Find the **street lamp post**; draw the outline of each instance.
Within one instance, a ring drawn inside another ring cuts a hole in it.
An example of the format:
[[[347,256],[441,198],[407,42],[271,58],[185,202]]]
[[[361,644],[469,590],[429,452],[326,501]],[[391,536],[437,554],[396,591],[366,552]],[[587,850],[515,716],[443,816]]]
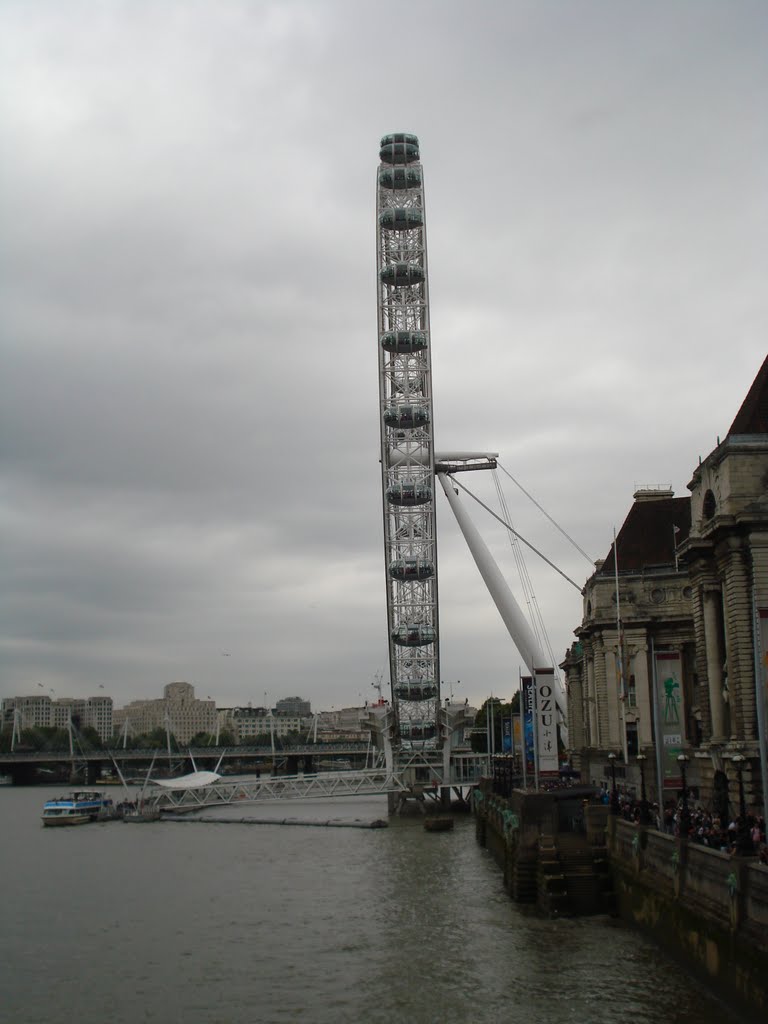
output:
[[[743,769],[746,760],[742,754],[737,754],[732,757],[732,761],[736,767],[739,793],[739,816],[737,821],[736,844],[737,852],[744,857],[753,853],[753,845],[747,822],[745,794],[743,779]]]
[[[682,789],[682,804],[679,827],[680,837],[687,839],[689,834],[690,822],[686,768],[689,759],[687,755],[681,753],[677,759],[681,769]]]
[[[641,826],[647,827],[650,822],[650,818],[646,791],[645,774],[644,765],[647,758],[645,754],[639,753],[636,759],[639,765],[641,778],[641,790],[640,813],[639,821]]]
[[[616,754],[611,751],[608,756],[610,767],[612,785],[610,799],[610,815],[618,815],[619,811],[619,805],[618,792],[616,786],[615,764]]]

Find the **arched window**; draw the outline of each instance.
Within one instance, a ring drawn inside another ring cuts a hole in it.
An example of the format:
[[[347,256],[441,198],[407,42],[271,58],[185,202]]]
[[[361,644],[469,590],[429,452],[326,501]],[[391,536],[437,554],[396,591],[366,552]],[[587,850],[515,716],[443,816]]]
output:
[[[704,520],[710,520],[714,517],[716,510],[716,502],[715,497],[711,489],[708,489],[705,494],[702,508]]]

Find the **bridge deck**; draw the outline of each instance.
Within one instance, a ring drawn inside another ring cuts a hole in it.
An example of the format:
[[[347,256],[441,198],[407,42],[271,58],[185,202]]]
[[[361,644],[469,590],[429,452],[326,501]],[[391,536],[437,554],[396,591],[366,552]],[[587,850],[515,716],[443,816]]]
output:
[[[203,761],[217,760],[221,758],[223,763],[232,760],[262,759],[266,760],[291,758],[340,757],[364,757],[369,751],[372,758],[380,756],[378,751],[366,743],[344,742],[340,743],[319,743],[272,750],[271,746],[250,746],[190,748],[173,751],[170,756],[173,761],[193,759]],[[0,752],[0,765],[12,765],[22,763],[54,763],[70,761],[85,762],[137,761],[148,762],[155,758],[158,762],[167,761],[169,757],[166,749],[131,749],[109,748],[86,750],[78,748],[73,754],[67,749],[56,751],[38,751],[20,750]]]

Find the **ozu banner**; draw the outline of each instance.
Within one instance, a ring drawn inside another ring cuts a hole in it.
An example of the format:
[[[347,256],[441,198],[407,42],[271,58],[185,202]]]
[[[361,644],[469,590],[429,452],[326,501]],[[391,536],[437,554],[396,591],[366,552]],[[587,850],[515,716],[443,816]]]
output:
[[[539,772],[546,774],[558,774],[559,768],[557,741],[556,708],[554,680],[554,669],[536,671],[537,748]]]

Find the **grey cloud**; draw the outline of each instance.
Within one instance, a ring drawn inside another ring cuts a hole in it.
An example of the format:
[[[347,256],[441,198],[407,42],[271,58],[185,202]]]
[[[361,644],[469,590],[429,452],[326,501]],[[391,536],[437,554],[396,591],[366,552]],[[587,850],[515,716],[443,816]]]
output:
[[[354,702],[386,658],[377,407],[373,192],[379,134],[408,129],[421,135],[426,176],[437,446],[498,449],[504,463],[595,558],[604,555],[638,483],[671,483],[680,495],[696,460],[727,427],[765,353],[766,267],[765,5],[669,4],[405,3],[381,7],[356,2],[100,5],[6,3],[0,16],[0,137],[8,154],[0,181],[3,332],[2,465],[4,476],[4,693],[22,692],[40,678],[60,693],[92,691],[102,682],[123,700],[154,693],[173,676],[232,702],[303,691],[319,706]],[[516,685],[516,656],[445,507],[439,506],[443,673],[475,701],[499,686]],[[558,657],[581,616],[580,595],[526,555]],[[515,523],[579,582],[590,567],[504,482]],[[472,512],[511,576],[506,542],[481,509]],[[490,479],[472,483],[495,502]]]

